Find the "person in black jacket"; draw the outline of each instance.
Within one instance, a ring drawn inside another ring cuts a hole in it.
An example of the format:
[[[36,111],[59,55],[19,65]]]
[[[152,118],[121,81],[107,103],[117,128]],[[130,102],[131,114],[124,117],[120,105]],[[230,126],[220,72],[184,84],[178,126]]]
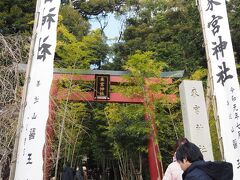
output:
[[[66,162],[68,163],[64,164],[63,168],[62,177],[61,179],[64,180],[73,180],[73,170],[70,166],[70,163]]]
[[[184,172],[182,176],[183,180],[232,180],[233,178],[233,173],[232,164],[227,162],[210,162],[212,161],[205,162],[203,158],[203,156],[199,148],[194,144],[190,142],[185,143],[179,146],[176,152],[176,158],[178,163],[180,164],[181,168]]]
[[[83,180],[83,177],[79,168],[78,166],[76,169],[76,173],[74,177],[74,180]]]

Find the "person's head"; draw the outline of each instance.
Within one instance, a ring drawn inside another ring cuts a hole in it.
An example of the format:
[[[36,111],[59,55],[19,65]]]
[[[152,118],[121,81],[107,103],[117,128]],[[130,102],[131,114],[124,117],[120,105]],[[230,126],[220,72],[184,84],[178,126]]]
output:
[[[203,160],[203,156],[199,148],[194,144],[190,142],[186,142],[178,147],[176,153],[176,157],[177,161],[180,165],[182,170],[185,171],[192,163],[196,161]]]
[[[68,161],[66,161],[65,164],[67,167],[70,167],[70,162]]]
[[[176,140],[176,143],[174,148],[174,152],[176,152],[177,148],[181,145],[189,141],[188,140],[187,138],[180,138]]]

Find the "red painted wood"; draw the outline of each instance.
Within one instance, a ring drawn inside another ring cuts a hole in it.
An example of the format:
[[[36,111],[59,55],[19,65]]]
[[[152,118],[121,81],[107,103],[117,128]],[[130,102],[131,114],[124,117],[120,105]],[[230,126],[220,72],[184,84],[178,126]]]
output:
[[[118,103],[143,103],[143,98],[130,98],[123,95],[119,93],[110,93],[110,99],[108,100],[98,100],[94,99],[94,93],[92,92],[74,92],[70,94],[69,95],[68,100],[70,101],[74,101],[91,102],[101,102]],[[60,100],[65,100],[67,97],[68,91],[65,89],[61,90],[60,89],[57,95],[56,98]]]
[[[54,80],[63,80],[65,79],[77,81],[77,80],[90,81],[94,81],[94,77],[96,76],[92,75],[83,75],[67,74],[54,74],[53,77]]]
[[[153,103],[154,98],[153,94],[148,94],[149,101],[148,104],[145,102],[144,103],[145,109],[150,109],[148,110],[152,112],[145,112],[145,120],[147,121],[151,121],[151,130],[148,141],[148,158],[150,173],[151,180],[161,180],[163,177],[163,168],[162,163],[160,157],[160,152],[159,145],[157,139],[157,130],[155,122],[155,110],[154,101]],[[163,95],[159,96],[162,97],[162,96]]]
[[[68,99],[70,101],[93,102],[99,102],[118,103],[136,103],[136,104],[140,103],[144,103],[144,99],[141,97],[137,97],[133,98],[131,97],[127,97],[120,93],[110,93],[110,99],[108,100],[100,100],[94,99],[94,93],[92,92],[73,92],[69,94]],[[55,97],[60,100],[65,100],[67,99],[68,91],[67,89],[60,89],[56,95],[55,93]],[[164,95],[160,93],[154,95],[154,99],[167,98],[168,101],[176,102],[176,96],[174,95]]]
[[[55,79],[53,80],[61,80],[66,79],[76,81],[82,80],[83,81],[94,81],[95,79],[95,75],[87,75],[71,74],[54,74],[53,78]],[[169,84],[172,83],[172,79],[170,78],[148,78],[147,81],[149,83],[165,83]],[[110,76],[110,82],[113,83],[120,83],[127,82],[127,81],[124,77],[120,76]]]
[[[54,101],[54,96],[57,94],[58,90],[58,80],[53,80],[50,92],[49,112],[49,115],[48,120],[46,126],[46,135],[45,146],[44,144],[45,151],[43,151],[43,156],[45,161],[45,155],[46,157],[46,162],[44,162],[44,175],[46,180],[50,179],[50,173],[53,167],[52,153],[52,142],[54,134],[54,130],[53,125],[56,115],[56,109],[55,111],[56,105]]]
[[[78,81],[80,80],[85,81],[94,81],[95,79],[95,75],[79,75],[63,74],[54,74],[54,79],[57,80],[61,80],[66,79],[75,81],[79,80]],[[119,76],[110,76],[110,82],[113,83],[118,83],[127,82],[123,77]]]
[[[152,135],[151,135],[148,140],[148,158],[150,173],[151,180],[161,180],[163,177],[163,171],[161,161],[159,160],[160,156],[158,144],[156,144],[155,139],[156,138]]]

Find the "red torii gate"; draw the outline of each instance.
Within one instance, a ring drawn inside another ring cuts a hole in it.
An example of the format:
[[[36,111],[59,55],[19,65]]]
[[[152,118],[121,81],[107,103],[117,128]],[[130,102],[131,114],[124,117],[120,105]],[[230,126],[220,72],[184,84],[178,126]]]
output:
[[[67,89],[58,89],[58,85],[59,81],[67,78],[73,81],[95,81],[95,74],[99,74],[103,75],[106,74],[110,75],[110,84],[118,84],[126,81],[122,76],[128,72],[124,71],[110,71],[94,70],[90,71],[86,70],[71,70],[55,69],[51,90],[51,97],[55,98],[59,100],[66,100]],[[143,98],[139,97],[129,98],[120,93],[116,93],[110,92],[110,99],[94,99],[94,92],[73,92],[69,94],[68,99],[69,101],[94,102],[122,103],[135,103],[142,104],[146,105]],[[148,159],[149,163],[151,180],[161,180],[163,176],[163,169],[162,163],[159,158],[160,152],[159,147],[155,140],[157,135],[156,127],[154,122],[152,125],[152,131],[149,137],[148,146]],[[50,153],[51,151],[50,146],[53,132],[52,128],[52,124],[55,118],[55,107],[53,99],[50,102],[50,112],[46,130],[48,135],[46,145],[46,154],[47,162],[45,162],[45,171],[46,178],[49,171],[49,166],[48,168]],[[155,98],[159,98],[164,95],[160,93],[158,94],[153,94],[149,92],[148,94],[151,103]],[[169,72],[172,74],[165,74],[166,77],[170,75],[174,77],[180,77],[181,71]],[[149,83],[155,83],[159,82],[160,78],[154,78],[147,81]],[[170,101],[174,101],[177,97],[174,95],[166,95]],[[145,113],[145,120],[150,120],[150,117],[148,113]],[[172,79],[167,78],[165,82],[172,83]],[[154,109],[154,105],[150,103],[150,108]]]

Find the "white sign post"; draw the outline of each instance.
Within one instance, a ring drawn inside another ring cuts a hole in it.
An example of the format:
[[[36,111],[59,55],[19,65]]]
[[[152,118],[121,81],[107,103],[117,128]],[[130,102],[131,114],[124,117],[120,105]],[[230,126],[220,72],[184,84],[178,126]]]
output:
[[[234,176],[234,180],[239,179],[240,175],[240,113],[240,94],[239,85],[233,51],[230,33],[226,8],[226,4],[225,0],[198,0],[201,18],[205,43],[206,51],[208,62],[209,73],[212,77],[213,85],[213,92],[216,98],[217,109],[217,113],[219,117],[220,127],[220,133],[222,137],[224,153],[224,159],[229,162],[231,162],[233,166]]]
[[[23,111],[22,125],[20,131],[20,136],[18,146],[17,160],[15,174],[15,180],[43,180],[43,152],[45,140],[45,135],[46,123],[48,118],[49,108],[49,95],[53,74],[53,64],[56,42],[57,25],[60,0],[38,0],[37,3],[36,14],[39,14],[35,20],[35,28],[33,36],[35,39],[33,49],[33,56],[29,62],[31,64],[30,68],[29,83],[27,88],[26,101],[26,106]]]
[[[184,127],[184,133],[186,138],[197,145],[200,149],[203,155],[205,160],[214,160],[213,156],[211,139],[210,135],[208,119],[207,111],[205,101],[203,88],[202,83],[201,81],[196,81],[184,80],[180,85],[180,93],[181,105]]]

